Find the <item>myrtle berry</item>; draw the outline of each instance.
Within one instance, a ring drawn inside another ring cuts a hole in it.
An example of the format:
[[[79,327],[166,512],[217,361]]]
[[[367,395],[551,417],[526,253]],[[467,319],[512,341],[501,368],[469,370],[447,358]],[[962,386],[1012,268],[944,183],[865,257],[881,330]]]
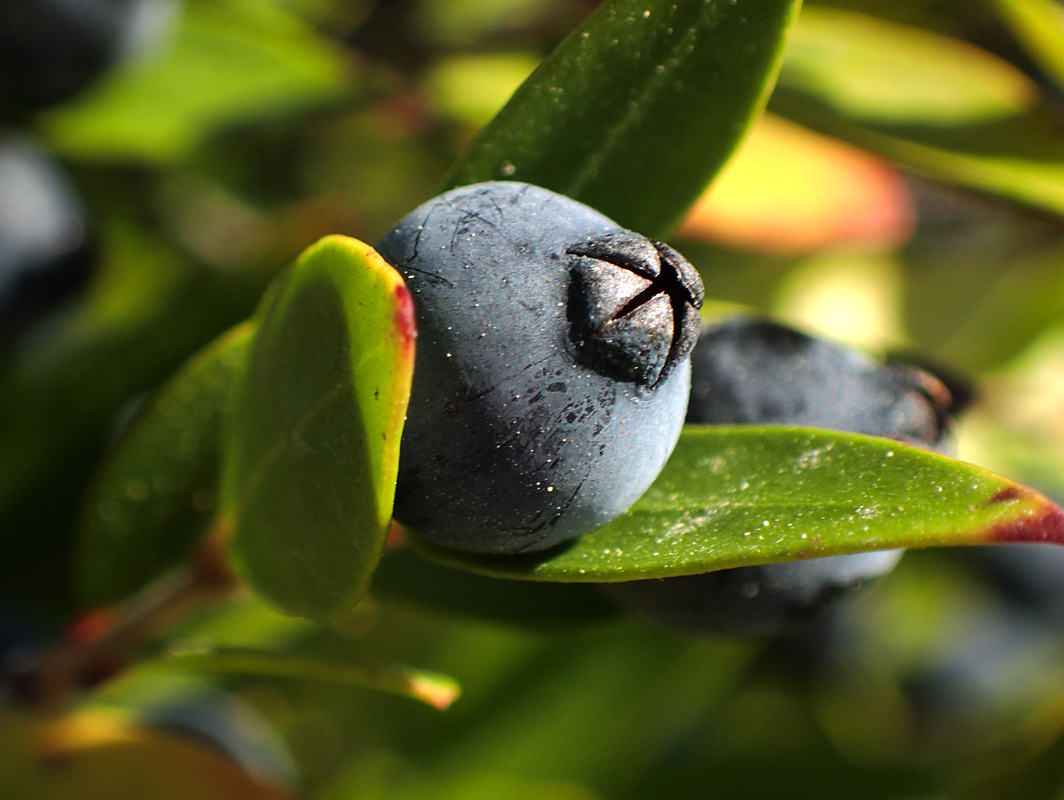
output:
[[[982,574],[1009,604],[1054,627],[1064,626],[1064,550],[1053,544],[1013,544],[978,547],[971,550],[971,556]]]
[[[509,554],[543,550],[575,538],[622,514],[650,485],[670,454],[683,424],[689,389],[689,353],[698,335],[702,287],[696,271],[670,247],[630,232],[583,204],[542,188],[516,182],[490,182],[452,190],[415,209],[377,244],[380,254],[403,274],[413,295],[419,331],[412,395],[403,436],[394,515],[400,523],[426,539],[466,551]]]
[[[951,416],[954,406],[950,391],[932,374],[906,363],[883,364],[862,351],[839,345],[769,321],[744,317],[719,323],[704,332],[692,357],[692,390],[686,421],[699,424],[740,424],[804,426],[891,438],[931,450],[946,451],[951,447]]]
[[[902,555],[902,550],[887,550],[721,570],[692,576],[625,582],[605,586],[607,593],[625,607],[674,629],[696,633],[712,633],[753,638],[765,638],[798,628],[821,618],[839,603],[892,570]]]
[[[804,426],[887,437],[940,452],[950,451],[953,404],[949,390],[930,373],[908,364],[882,364],[868,355],[768,321],[743,317],[719,323],[703,332],[692,355],[692,387],[686,422],[696,424],[743,424]],[[895,550],[828,557],[794,562],[743,567],[690,576],[609,584],[603,590],[622,606],[679,630],[757,637],[773,636],[822,617],[839,602],[893,569],[902,552]]]
[[[0,349],[8,346],[44,317],[76,296],[86,284],[96,265],[96,252],[83,206],[74,188],[60,166],[23,136],[0,135]]]
[[[66,101],[80,92],[122,57],[156,39],[174,15],[175,0],[6,0],[0,4],[0,111],[12,113],[38,109]]]

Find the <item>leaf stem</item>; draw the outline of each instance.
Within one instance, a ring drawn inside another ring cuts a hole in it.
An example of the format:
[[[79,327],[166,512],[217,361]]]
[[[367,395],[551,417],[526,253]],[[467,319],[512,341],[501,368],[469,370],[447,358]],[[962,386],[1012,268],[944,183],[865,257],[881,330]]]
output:
[[[223,520],[217,520],[192,561],[148,585],[144,590],[116,608],[90,614],[71,627],[62,641],[43,653],[30,658],[13,668],[8,687],[8,699],[17,704],[42,708],[56,708],[69,700],[76,692],[91,688],[124,670],[132,652],[142,647],[160,632],[198,610],[228,598],[240,588],[240,584],[227,565],[225,557],[227,526]]]

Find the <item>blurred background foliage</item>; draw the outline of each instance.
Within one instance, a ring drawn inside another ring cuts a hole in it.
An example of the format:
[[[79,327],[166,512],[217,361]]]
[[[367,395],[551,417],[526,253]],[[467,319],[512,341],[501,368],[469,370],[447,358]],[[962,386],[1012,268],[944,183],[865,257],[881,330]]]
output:
[[[453,580],[448,571],[386,555],[370,599],[333,630],[282,617],[244,598],[181,623],[137,666],[60,718],[0,709],[0,785],[11,798],[479,798],[1060,797],[1064,785],[1064,555],[1049,547],[913,551],[876,590],[814,630],[766,644],[684,638],[617,615],[588,587],[537,587],[522,599],[488,579]],[[87,292],[0,352],[0,646],[9,656],[52,638],[80,606],[73,592],[74,531],[84,488],[110,439],[144,396],[196,350],[251,313],[272,276],[319,236],[342,232],[370,242],[438,187],[467,144],[535,67],[594,7],[582,0],[189,0],[171,4],[154,40],[62,104],[4,119],[61,161],[82,193],[102,256]],[[711,314],[742,306],[877,352],[914,353],[975,383],[975,402],[959,428],[959,456],[1064,499],[1064,8],[1056,0],[842,0],[805,3],[770,105],[728,166],[670,239],[703,273]]]

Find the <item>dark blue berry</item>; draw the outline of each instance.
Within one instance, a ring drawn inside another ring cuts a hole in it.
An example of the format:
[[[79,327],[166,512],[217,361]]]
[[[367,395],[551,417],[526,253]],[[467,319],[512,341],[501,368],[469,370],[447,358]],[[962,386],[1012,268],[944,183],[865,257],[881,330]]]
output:
[[[623,513],[649,486],[670,454],[683,424],[689,388],[688,354],[697,337],[702,288],[696,272],[673,249],[625,230],[601,214],[573,200],[538,187],[512,182],[493,182],[455,189],[417,208],[376,245],[381,255],[400,270],[413,293],[419,333],[412,396],[402,443],[394,517],[417,534],[438,543],[474,552],[515,553],[543,550],[575,538]]]
[[[606,591],[624,606],[675,629],[698,633],[714,633],[757,638],[773,636],[820,619],[840,602],[891,570],[902,556],[902,550],[890,550],[729,569],[699,575],[611,584]]]
[[[26,139],[10,134],[0,136],[0,349],[9,345],[44,317],[71,300],[83,289],[94,270],[96,254],[84,209],[74,189],[58,164]]]
[[[697,424],[773,424],[812,427],[886,437],[942,452],[949,451],[952,403],[949,391],[932,375],[908,364],[883,364],[864,354],[768,321],[738,317],[705,330],[692,355],[692,387],[686,422]],[[757,637],[777,635],[824,616],[833,607],[894,567],[902,551],[882,551],[738,568],[685,577],[618,583],[603,589],[623,606],[680,630]]]
[[[0,112],[14,113],[46,107],[72,98],[123,56],[154,37],[172,15],[175,0],[4,0],[0,5]]]

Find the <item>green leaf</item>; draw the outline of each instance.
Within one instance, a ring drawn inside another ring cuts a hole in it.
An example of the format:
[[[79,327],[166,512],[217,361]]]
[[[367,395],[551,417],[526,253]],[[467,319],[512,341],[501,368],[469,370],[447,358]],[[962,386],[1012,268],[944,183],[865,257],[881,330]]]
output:
[[[581,200],[626,226],[652,236],[668,234],[728,158],[754,117],[761,111],[780,62],[786,34],[801,4],[797,0],[611,0],[603,4],[538,68],[474,142],[447,182],[449,187],[489,180],[510,179],[536,184]]]
[[[311,657],[235,648],[177,653],[154,663],[162,668],[217,674],[235,674],[248,676],[291,678],[300,681],[319,681],[379,690],[401,695],[423,702],[440,710],[446,710],[458,697],[461,691],[457,682],[449,676],[402,665],[393,665],[373,667],[331,662]]]
[[[1036,98],[1036,87],[1018,69],[984,50],[944,35],[854,12],[812,7],[806,8],[795,27],[779,78],[780,86],[804,90],[827,101],[850,118],[869,121],[951,124],[986,121],[1022,112],[1032,106]]]
[[[117,418],[132,399],[158,386],[188,358],[224,331],[249,316],[269,280],[263,269],[217,270],[192,261],[165,240],[113,207],[100,233],[102,261],[86,300],[3,360],[0,373],[0,530],[32,532],[9,537],[0,569],[0,584],[12,593],[31,598],[34,604],[68,612],[73,601],[74,531],[84,491]]]
[[[889,548],[990,543],[1000,541],[1064,541],[1064,512],[1033,491],[974,466],[885,439],[809,429],[693,426],[686,428],[668,464],[651,488],[624,516],[587,535],[567,549],[539,559],[479,557],[418,543],[424,553],[449,565],[499,577],[572,582],[609,582],[700,573],[732,567]]]
[[[576,628],[615,618],[618,610],[596,588],[587,584],[535,583],[507,581],[447,568],[431,562],[405,548],[387,552],[374,574],[371,594],[380,600],[429,609],[433,611],[551,631]]]
[[[442,59],[434,65],[426,77],[425,90],[430,103],[442,115],[447,115],[468,125],[479,127],[489,122],[505,104],[516,90],[538,65],[539,59],[528,53],[487,53],[458,55]]]
[[[82,598],[90,604],[108,604],[130,594],[192,554],[214,517],[219,456],[219,435],[223,411],[235,367],[244,355],[254,329],[248,322],[226,333],[190,361],[143,406],[110,453],[84,501],[76,573]]]
[[[286,612],[319,620],[332,620],[353,607],[364,594],[383,547],[391,515],[401,434],[412,377],[415,334],[411,298],[399,275],[367,245],[345,236],[329,236],[307,250],[267,295],[257,315],[258,329],[244,366],[235,379],[223,464],[222,509],[231,531],[231,550],[235,568],[259,593]]]
[[[170,42],[141,60],[135,60],[114,71],[100,86],[75,102],[43,117],[43,128],[55,148],[70,156],[87,159],[169,162],[182,158],[206,136],[225,126],[299,111],[342,100],[352,92],[349,65],[340,49],[274,3],[257,0],[198,0],[189,3],[180,27]]]
[[[1014,67],[986,52],[948,37],[855,13],[808,8],[797,25],[770,106],[772,110],[797,122],[882,155],[918,173],[1007,198],[1064,215],[1064,140],[1059,125],[1039,103],[1037,88]]]
[[[1064,314],[1064,245],[1039,243],[1030,253],[1010,249],[996,255],[989,246],[979,253],[957,248],[932,253],[923,263],[914,263],[907,274],[907,323],[911,330],[919,330],[920,345],[953,367],[975,373],[997,368],[1015,358],[1036,339],[1059,322]],[[933,259],[933,269],[920,269]]]
[[[992,4],[1029,53],[1055,82],[1064,91],[1064,8],[1055,0],[992,0]]]

